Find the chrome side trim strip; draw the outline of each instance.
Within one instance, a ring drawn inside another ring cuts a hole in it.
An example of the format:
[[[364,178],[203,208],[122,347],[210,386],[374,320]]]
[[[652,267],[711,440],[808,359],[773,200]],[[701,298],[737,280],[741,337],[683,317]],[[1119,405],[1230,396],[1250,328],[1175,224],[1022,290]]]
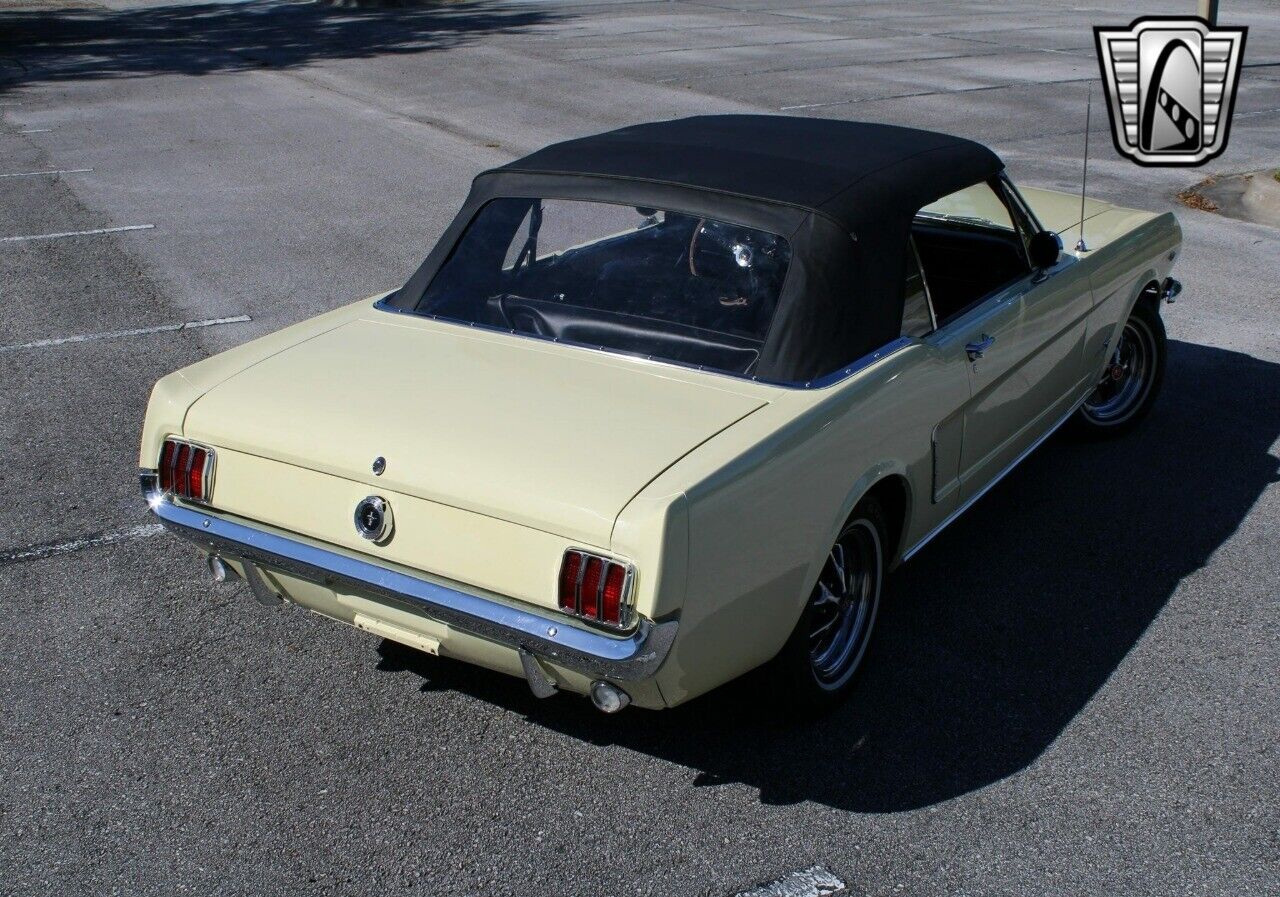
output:
[[[1086,392],[1067,412],[992,479],[920,540],[901,557],[903,562],[908,560],[924,547],[936,536],[986,494],[1020,463],[1062,426],[1078,409],[1088,397],[1091,392]]]
[[[861,357],[845,367],[824,376],[802,384],[781,384],[808,389],[819,389],[827,387],[849,377],[858,372],[912,344],[913,339],[909,337],[899,337],[876,350]]]
[[[531,654],[592,677],[635,682],[653,676],[666,658],[677,634],[678,621],[655,623],[643,618],[630,636],[611,635],[577,626],[568,616],[539,614],[496,600],[460,590],[404,571],[306,542],[245,522],[179,505],[159,490],[154,471],[142,472],[142,489],[151,509],[169,531],[215,553],[329,587],[341,586],[404,606],[469,634]]]

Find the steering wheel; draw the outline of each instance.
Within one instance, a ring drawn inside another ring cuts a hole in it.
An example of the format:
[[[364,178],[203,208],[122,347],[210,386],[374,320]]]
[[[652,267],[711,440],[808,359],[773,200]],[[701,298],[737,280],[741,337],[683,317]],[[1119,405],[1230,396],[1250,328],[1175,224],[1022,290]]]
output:
[[[699,276],[696,266],[695,258],[698,240],[699,235],[706,222],[706,218],[699,218],[693,229],[688,248],[688,266],[691,275],[695,277]]]

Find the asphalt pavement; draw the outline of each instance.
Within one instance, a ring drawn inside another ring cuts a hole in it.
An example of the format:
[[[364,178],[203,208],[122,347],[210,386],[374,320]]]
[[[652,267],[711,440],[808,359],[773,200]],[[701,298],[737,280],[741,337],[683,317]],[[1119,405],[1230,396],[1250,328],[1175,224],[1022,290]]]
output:
[[[1019,184],[1077,189],[1087,88],[1099,77],[1091,28],[1195,4],[762,0],[393,4],[0,1],[0,892],[5,895],[139,894],[734,895],[773,881],[775,894],[1277,895],[1280,884],[1280,230],[1180,206],[1175,194],[1209,175],[1280,168],[1280,9],[1267,0],[1222,0],[1222,23],[1250,27],[1228,151],[1200,170],[1141,168],[1116,153],[1095,91],[1090,195],[1181,218],[1183,297],[1163,309],[1170,336],[1168,379],[1150,420],[1123,441],[1089,445],[1055,437],[896,575],[861,689],[836,715],[800,729],[775,726],[753,702],[750,684],[730,686],[674,711],[603,716],[572,695],[538,702],[523,682],[403,650],[297,610],[265,610],[237,588],[213,585],[196,555],[148,520],[137,491],[137,441],[149,388],[164,372],[404,280],[449,222],[475,174],[548,142],[638,121],[706,112],[757,111],[885,121],[951,131],[992,145]]]

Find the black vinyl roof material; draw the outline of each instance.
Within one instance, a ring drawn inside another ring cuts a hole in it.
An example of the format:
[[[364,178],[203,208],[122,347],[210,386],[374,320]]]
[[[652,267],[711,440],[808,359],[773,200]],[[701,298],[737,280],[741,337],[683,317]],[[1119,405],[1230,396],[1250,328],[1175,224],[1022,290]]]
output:
[[[759,379],[800,385],[816,382],[898,338],[901,328],[908,241],[915,213],[939,198],[998,176],[1004,166],[992,150],[967,139],[906,127],[801,117],[754,115],[711,115],[637,125],[555,144],[476,177],[468,198],[443,237],[404,287],[384,303],[397,310],[412,312],[480,209],[495,199],[517,197],[593,201],[655,208],[757,228],[788,239],[792,258],[777,310],[752,375]]]
[[[673,184],[795,206],[830,216],[851,232],[870,221],[907,214],[940,197],[1000,173],[1004,165],[994,152],[971,140],[935,132],[891,125],[803,117],[756,115],[713,115],[642,124],[550,145],[504,166],[497,171],[594,176]]]

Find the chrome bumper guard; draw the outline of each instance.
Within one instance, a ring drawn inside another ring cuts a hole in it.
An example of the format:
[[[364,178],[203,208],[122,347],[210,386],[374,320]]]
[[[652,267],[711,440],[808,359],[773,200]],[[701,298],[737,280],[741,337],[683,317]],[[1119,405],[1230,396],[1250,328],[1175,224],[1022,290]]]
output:
[[[159,489],[156,472],[141,472],[142,491],[151,509],[169,531],[214,554],[254,564],[330,588],[345,588],[404,606],[460,631],[518,650],[528,674],[530,654],[589,677],[626,682],[652,678],[667,656],[678,629],[678,621],[655,623],[643,618],[630,636],[611,635],[581,627],[567,618],[528,611],[502,601],[466,592],[403,570],[372,562],[340,549],[321,547],[274,531],[263,526],[179,505]]]

